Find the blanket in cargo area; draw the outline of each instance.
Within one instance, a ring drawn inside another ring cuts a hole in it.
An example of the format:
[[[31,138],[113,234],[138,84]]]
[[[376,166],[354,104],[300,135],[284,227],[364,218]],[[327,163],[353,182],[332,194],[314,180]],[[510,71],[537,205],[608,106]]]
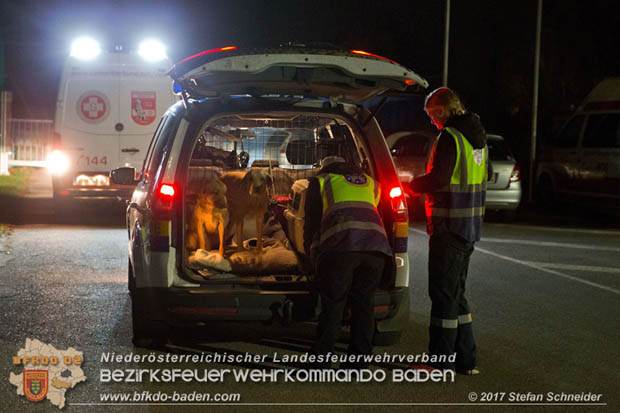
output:
[[[276,239],[270,238],[263,239],[263,248],[260,254],[255,248],[256,238],[244,242],[244,250],[226,250],[227,258],[223,258],[215,251],[208,251],[198,250],[189,257],[190,266],[196,269],[207,269],[211,271],[215,274],[219,272],[231,272],[240,275],[260,275],[300,273],[300,264],[296,254],[291,250],[281,241]],[[200,271],[203,276],[205,271]]]

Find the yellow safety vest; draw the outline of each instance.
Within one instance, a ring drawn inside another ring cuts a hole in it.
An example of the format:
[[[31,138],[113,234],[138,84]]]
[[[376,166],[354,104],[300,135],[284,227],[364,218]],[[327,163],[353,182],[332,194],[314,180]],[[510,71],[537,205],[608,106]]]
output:
[[[327,251],[376,251],[392,256],[392,251],[387,238],[380,215],[377,210],[381,194],[379,185],[369,176],[364,174],[343,175],[330,173],[318,175],[323,206],[323,214],[321,224],[320,239],[313,243],[313,248],[319,248],[318,254]]]
[[[426,200],[427,217],[431,228],[430,232],[435,232],[437,228],[442,227],[461,236],[471,242],[480,240],[480,232],[485,210],[485,202],[487,182],[488,150],[487,146],[481,149],[475,149],[463,135],[460,131],[452,127],[443,128],[455,139],[457,157],[449,184],[432,193],[427,195]],[[430,157],[427,172],[431,171],[438,140],[436,141]]]

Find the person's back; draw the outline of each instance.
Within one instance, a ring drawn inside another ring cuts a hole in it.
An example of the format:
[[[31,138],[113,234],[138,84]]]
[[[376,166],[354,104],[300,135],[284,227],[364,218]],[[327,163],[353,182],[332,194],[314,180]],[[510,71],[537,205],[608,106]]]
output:
[[[377,207],[380,197],[379,184],[354,166],[346,164],[342,158],[330,157],[325,159],[317,177],[310,181],[305,207],[306,217],[304,236],[306,251],[311,251],[312,260],[316,263],[316,282],[321,298],[321,315],[319,321],[317,342],[312,349],[315,354],[322,355],[332,352],[335,343],[339,336],[343,312],[349,295],[351,310],[351,338],[348,352],[355,355],[370,354],[372,350],[372,339],[374,332],[374,294],[392,253]],[[366,363],[360,362],[346,366],[355,368],[364,367]]]

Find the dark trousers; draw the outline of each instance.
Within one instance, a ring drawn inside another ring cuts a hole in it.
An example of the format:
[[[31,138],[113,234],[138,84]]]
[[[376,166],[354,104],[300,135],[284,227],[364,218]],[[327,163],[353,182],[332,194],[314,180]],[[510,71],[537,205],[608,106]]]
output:
[[[348,299],[351,310],[351,322],[350,343],[348,349],[348,354],[371,354],[374,331],[374,294],[382,275],[388,257],[381,253],[369,252],[346,252],[342,253],[322,253],[318,266],[317,283],[321,299],[321,311],[317,333],[317,341],[312,349],[315,354],[326,354],[333,351],[335,343],[339,338],[344,309]]]
[[[451,355],[456,352],[456,367],[447,362],[438,364],[434,367],[468,370],[476,367],[476,347],[473,333],[471,315],[468,303],[465,297],[465,287],[470,257],[474,249],[474,243],[466,241],[457,235],[449,232],[443,232],[431,236],[429,242],[429,293],[432,303],[431,314],[429,350],[430,355]]]

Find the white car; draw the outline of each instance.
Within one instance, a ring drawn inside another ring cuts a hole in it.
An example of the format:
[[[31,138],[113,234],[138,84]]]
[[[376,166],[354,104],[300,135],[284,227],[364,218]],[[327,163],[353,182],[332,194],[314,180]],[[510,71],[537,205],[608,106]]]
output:
[[[517,208],[520,204],[522,195],[520,168],[507,143],[501,135],[487,134],[487,143],[489,151],[489,158],[492,168],[492,175],[488,177],[486,197],[486,209],[500,212],[506,220],[511,220],[515,218]]]
[[[546,207],[555,208],[558,201],[570,202],[614,214],[620,214],[620,77],[604,79],[591,91],[581,105],[555,136],[549,138],[545,141],[537,161],[537,192],[540,200]]]
[[[197,325],[210,320],[313,320],[316,313],[311,285],[312,269],[305,269],[293,247],[287,247],[300,239],[294,234],[284,235],[264,229],[265,244],[270,237],[278,238],[283,247],[274,258],[268,250],[260,259],[234,261],[227,242],[225,254],[232,267],[217,269],[197,260],[188,240],[188,231],[197,190],[216,183],[222,173],[238,169],[246,174],[260,169],[271,176],[268,192],[272,200],[286,199],[304,188],[293,187],[294,182],[317,174],[319,168],[298,157],[289,163],[305,167],[293,169],[278,165],[283,143],[275,145],[280,151],[259,150],[256,145],[268,145],[269,139],[261,136],[285,136],[285,154],[301,140],[302,152],[320,157],[338,155],[362,168],[380,184],[381,200],[378,208],[394,253],[393,266],[387,274],[389,285],[375,294],[376,344],[388,344],[397,341],[409,317],[408,213],[402,188],[379,124],[360,103],[391,88],[402,90],[413,83],[427,87],[426,81],[410,70],[389,60],[357,51],[311,49],[297,45],[261,51],[227,48],[206,52],[178,63],[170,74],[182,86],[183,101],[169,108],[154,136],[127,212],[129,235],[129,284],[132,300],[133,340],[136,345],[151,345],[165,340],[173,324]],[[272,202],[264,222],[280,222],[285,233],[287,227],[282,206]],[[134,183],[134,168],[118,168],[110,179],[119,184]],[[251,222],[243,227],[243,243],[256,236],[256,217],[250,217]]]

